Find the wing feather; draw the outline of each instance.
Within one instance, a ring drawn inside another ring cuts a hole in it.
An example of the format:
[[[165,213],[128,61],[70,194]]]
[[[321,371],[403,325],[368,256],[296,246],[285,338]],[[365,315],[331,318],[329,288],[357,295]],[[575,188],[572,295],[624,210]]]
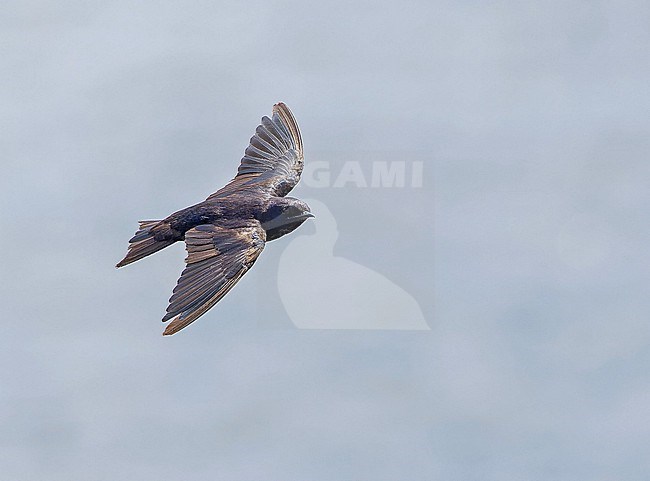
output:
[[[278,196],[285,196],[298,182],[303,169],[304,161],[300,131],[293,115],[287,106],[281,102],[273,106],[273,113],[271,118],[264,116],[249,144],[240,163],[236,177],[220,190],[208,197],[208,201],[223,196],[243,186],[256,186]]]
[[[189,230],[185,235],[186,248],[188,253],[186,260],[187,265],[180,277],[171,297],[163,322],[171,320],[163,335],[171,335],[190,324],[218,302],[239,280],[251,267],[263,249],[266,237],[263,228],[257,223],[246,226],[231,229],[212,225],[201,225]]]

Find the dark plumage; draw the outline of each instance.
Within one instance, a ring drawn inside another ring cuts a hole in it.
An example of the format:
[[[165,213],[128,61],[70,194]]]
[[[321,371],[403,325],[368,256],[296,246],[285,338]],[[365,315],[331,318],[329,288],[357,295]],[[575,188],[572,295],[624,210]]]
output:
[[[185,241],[187,251],[186,266],[174,290],[163,322],[170,321],[163,334],[171,335],[190,324],[218,302],[251,267],[263,249],[266,241],[276,239],[294,230],[308,218],[313,217],[307,204],[299,200],[284,196],[298,183],[303,167],[302,141],[297,124],[290,110],[282,102],[273,106],[272,118],[263,117],[241,161],[237,174],[229,183],[202,202],[174,213],[162,220],[140,221],[140,228],[130,240],[127,255],[116,267],[122,267],[160,250],[178,241]]]

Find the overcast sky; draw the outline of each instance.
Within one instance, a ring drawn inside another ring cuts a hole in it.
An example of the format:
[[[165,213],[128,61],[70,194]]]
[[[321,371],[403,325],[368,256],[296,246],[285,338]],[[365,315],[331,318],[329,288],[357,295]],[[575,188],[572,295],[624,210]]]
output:
[[[294,2],[42,1],[8,0],[0,11],[0,110],[3,334],[0,343],[0,469],[3,478],[21,480],[389,480],[645,480],[650,469],[650,300],[648,270],[650,152],[650,7],[644,1],[454,2]],[[307,162],[323,162],[331,182],[301,184],[291,195],[316,201],[323,213],[291,236],[269,243],[255,267],[218,306],[180,334],[163,339],[161,319],[186,255],[180,244],[123,269],[115,270],[140,219],[160,218],[203,199],[231,178],[256,125],[278,100],[290,105],[302,130]],[[372,188],[372,167],[401,161],[408,172],[422,162],[422,183]],[[351,329],[338,317],[331,322],[343,329],[310,329],[326,321],[328,303],[335,312],[357,312],[365,327],[379,315],[392,329]],[[359,169],[368,187],[358,180],[334,185],[342,170]],[[429,330],[410,330],[421,314]],[[378,286],[374,306],[368,286]],[[287,265],[290,253],[303,261]],[[313,260],[304,250],[314,244]]]

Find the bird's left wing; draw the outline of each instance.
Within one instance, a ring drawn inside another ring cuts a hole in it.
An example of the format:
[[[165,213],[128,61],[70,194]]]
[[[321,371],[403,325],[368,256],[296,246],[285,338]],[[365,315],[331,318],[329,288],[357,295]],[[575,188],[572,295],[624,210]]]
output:
[[[303,151],[301,135],[296,121],[292,113],[284,103],[279,103],[273,106],[272,118],[263,117],[245,152],[238,169],[237,175],[228,184],[207,199],[213,199],[226,195],[239,187],[255,185],[262,188],[277,196],[285,196],[299,181],[303,168]]]
[[[163,322],[171,320],[164,331],[164,335],[174,334],[194,321],[221,300],[251,267],[264,248],[266,237],[264,229],[256,222],[242,227],[226,228],[213,225],[200,225],[186,232],[185,241],[188,254],[186,261],[187,265],[178,281],[170,300]]]

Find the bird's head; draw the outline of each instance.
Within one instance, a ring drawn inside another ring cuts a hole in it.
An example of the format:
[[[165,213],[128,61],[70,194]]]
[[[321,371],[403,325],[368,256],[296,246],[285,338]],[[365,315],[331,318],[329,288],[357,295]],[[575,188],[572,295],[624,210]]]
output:
[[[267,241],[275,239],[291,232],[301,225],[307,219],[314,216],[311,212],[309,207],[306,203],[294,198],[289,197],[273,198],[267,208],[259,220],[266,232]]]

